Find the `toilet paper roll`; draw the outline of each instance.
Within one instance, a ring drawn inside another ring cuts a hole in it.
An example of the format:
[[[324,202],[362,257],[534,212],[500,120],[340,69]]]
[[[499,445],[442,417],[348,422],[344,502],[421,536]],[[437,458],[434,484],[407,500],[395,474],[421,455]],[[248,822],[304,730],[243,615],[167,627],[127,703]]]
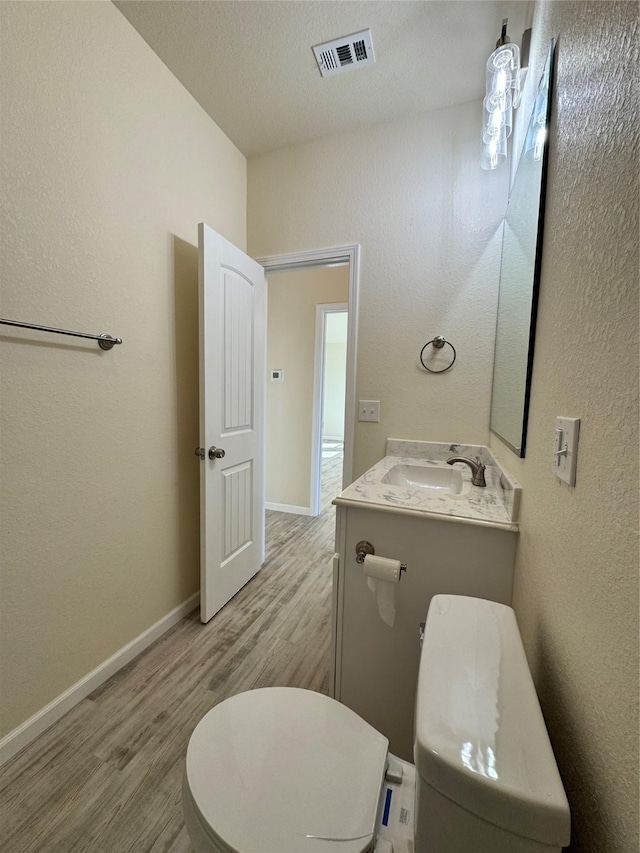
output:
[[[401,561],[373,555],[366,555],[364,561],[364,573],[366,577],[378,579],[391,583],[397,583],[400,579],[401,567]]]
[[[395,620],[395,589],[401,575],[400,561],[368,554],[364,561],[364,574],[367,579],[367,585],[376,596],[379,615],[383,622],[392,628]]]

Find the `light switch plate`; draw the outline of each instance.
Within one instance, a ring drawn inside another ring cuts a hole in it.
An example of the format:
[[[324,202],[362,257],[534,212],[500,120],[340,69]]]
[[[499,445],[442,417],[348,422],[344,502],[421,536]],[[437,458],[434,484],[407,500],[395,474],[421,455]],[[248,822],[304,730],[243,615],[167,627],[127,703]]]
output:
[[[380,422],[380,401],[362,400],[359,403],[359,410],[358,421],[375,422]]]
[[[580,419],[559,416],[556,420],[552,469],[556,476],[570,486],[575,486],[578,442],[580,426]]]

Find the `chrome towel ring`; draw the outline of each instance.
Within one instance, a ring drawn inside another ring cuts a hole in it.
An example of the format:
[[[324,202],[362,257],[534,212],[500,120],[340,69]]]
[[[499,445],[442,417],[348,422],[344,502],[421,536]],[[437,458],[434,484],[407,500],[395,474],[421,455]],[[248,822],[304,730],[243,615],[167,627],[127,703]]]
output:
[[[425,344],[420,353],[420,361],[425,370],[432,373],[441,373],[445,372],[451,368],[455,362],[457,355],[454,346],[442,336],[440,335]],[[439,370],[434,370],[426,365],[424,359],[424,353],[428,346],[432,345],[436,349],[442,349],[447,344],[453,352],[453,357],[449,365]]]

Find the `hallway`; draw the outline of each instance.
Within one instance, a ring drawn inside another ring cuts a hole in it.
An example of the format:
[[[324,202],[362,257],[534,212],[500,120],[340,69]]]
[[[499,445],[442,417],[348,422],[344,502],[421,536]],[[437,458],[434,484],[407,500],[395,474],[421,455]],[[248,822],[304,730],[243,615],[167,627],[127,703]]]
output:
[[[263,686],[295,686],[328,693],[332,566],[335,509],[330,502],[340,490],[342,455],[335,447],[323,455],[322,513],[316,518],[267,511],[267,553],[264,568],[205,626],[195,610],[131,663],[98,688],[0,770],[0,821],[3,850],[19,853],[192,853],[182,819],[181,788],[187,742],[197,721],[216,703],[240,691]]]

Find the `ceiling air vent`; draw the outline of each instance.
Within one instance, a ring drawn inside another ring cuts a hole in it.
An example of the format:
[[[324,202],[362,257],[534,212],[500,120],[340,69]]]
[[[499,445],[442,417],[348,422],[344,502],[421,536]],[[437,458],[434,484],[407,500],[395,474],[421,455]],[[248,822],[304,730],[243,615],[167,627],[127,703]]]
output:
[[[370,30],[366,30],[314,46],[313,49],[320,72],[323,77],[327,77],[363,66],[373,64],[375,60]]]

